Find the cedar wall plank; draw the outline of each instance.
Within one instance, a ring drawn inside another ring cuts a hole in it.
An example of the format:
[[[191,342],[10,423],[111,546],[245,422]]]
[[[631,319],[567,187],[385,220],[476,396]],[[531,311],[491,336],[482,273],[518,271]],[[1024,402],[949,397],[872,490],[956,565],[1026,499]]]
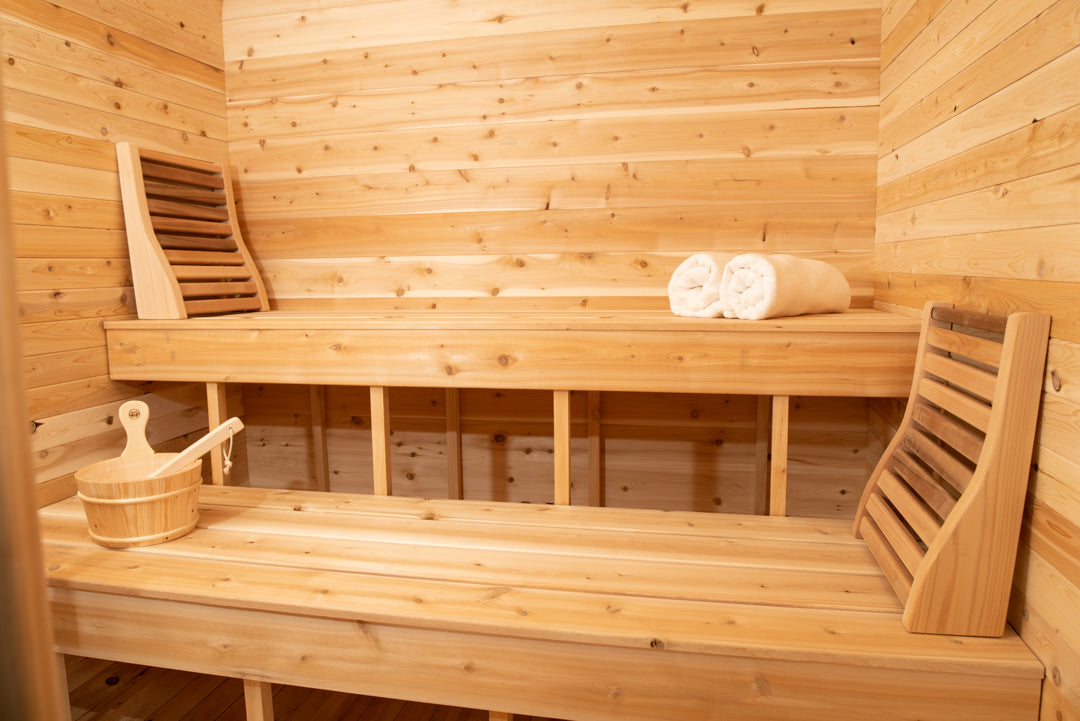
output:
[[[546,308],[666,307],[666,284],[678,262],[693,252],[790,252],[835,263],[851,281],[858,305],[869,304],[873,291],[873,227],[877,145],[880,5],[863,0],[751,3],[729,0],[653,5],[602,0],[584,5],[577,2],[395,0],[373,4],[355,0],[250,2],[235,0],[223,8],[229,145],[243,230],[278,308]],[[617,505],[752,511],[756,409],[719,396],[701,407],[730,414],[730,424],[685,427],[677,420],[680,396],[647,398],[657,411],[630,408],[605,393],[604,429],[609,501]],[[551,497],[551,399],[525,403],[517,393],[510,418],[497,417],[498,397],[462,392],[466,496],[545,502]],[[845,515],[865,472],[867,405],[861,400],[816,407],[805,431],[797,426],[806,411],[792,411],[792,506],[796,513]],[[252,430],[251,467],[266,483],[310,484],[307,395],[248,387],[244,393]],[[392,404],[394,492],[444,496],[445,432],[441,395],[422,415],[398,405],[427,391],[393,392]],[[367,403],[362,393],[328,390],[331,485],[350,490],[370,489]],[[585,406],[574,410],[573,500],[585,502]]]
[[[818,3],[812,12],[792,2],[752,6],[721,0],[668,8],[601,2],[568,11],[567,3],[506,3],[494,15],[490,4],[399,0],[375,5],[345,1],[310,5],[230,3],[225,18],[230,156],[236,167],[240,218],[276,303],[354,296],[370,279],[345,272],[338,288],[331,269],[300,262],[321,257],[340,267],[407,266],[414,256],[430,257],[429,276],[454,278],[464,265],[452,256],[525,253],[588,253],[599,273],[584,272],[573,294],[610,296],[604,285],[642,289],[641,274],[614,254],[670,253],[673,259],[699,251],[788,251],[821,258],[838,251],[858,293],[869,298],[869,286],[859,271],[873,256],[867,219],[876,135],[879,9],[859,0]],[[544,263],[530,263],[514,275],[514,294],[559,298]],[[448,295],[490,298],[502,284],[495,279],[460,284]],[[663,296],[669,267],[646,278],[646,295]],[[444,295],[434,283],[422,283],[416,297]],[[390,292],[418,285],[395,280]]]
[[[1080,59],[1080,20],[1076,3],[1041,0],[978,2],[960,12],[961,3],[936,0],[896,0],[885,7],[889,25],[883,57],[874,301],[884,307],[915,309],[929,298],[952,300],[963,308],[998,311],[1033,310],[1053,314],[1052,335],[1028,507],[1017,567],[1010,620],[1047,666],[1042,718],[1070,719],[1080,717],[1080,546],[1080,471],[1075,450],[1080,446],[1080,399],[1077,362],[1080,327],[1074,300],[1080,293],[1080,219],[1073,210],[1080,205],[1079,165],[1075,128],[1080,98],[1073,68]]]
[[[4,132],[8,150],[19,307],[30,425],[40,431],[89,414],[106,420],[122,401],[148,393],[178,394],[179,402],[156,425],[154,444],[161,446],[206,426],[202,387],[113,382],[108,376],[102,320],[133,317],[135,312],[113,143],[124,140],[205,158],[221,158],[225,150],[225,106],[220,5],[216,2],[163,0],[96,2],[89,0],[13,0],[0,7],[0,31],[3,35]],[[91,461],[120,454],[124,441],[115,424],[105,420],[84,426],[77,436],[61,436],[37,450],[35,474],[44,498],[71,491],[70,471]]]

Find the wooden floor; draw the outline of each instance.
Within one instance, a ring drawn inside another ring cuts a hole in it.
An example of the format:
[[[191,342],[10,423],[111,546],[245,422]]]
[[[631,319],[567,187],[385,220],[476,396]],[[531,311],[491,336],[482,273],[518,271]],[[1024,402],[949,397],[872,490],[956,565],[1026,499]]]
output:
[[[241,680],[87,658],[67,657],[66,664],[73,721],[246,721]],[[488,711],[440,706],[286,686],[274,686],[274,721],[488,721]],[[542,718],[515,716],[515,721],[550,721]]]

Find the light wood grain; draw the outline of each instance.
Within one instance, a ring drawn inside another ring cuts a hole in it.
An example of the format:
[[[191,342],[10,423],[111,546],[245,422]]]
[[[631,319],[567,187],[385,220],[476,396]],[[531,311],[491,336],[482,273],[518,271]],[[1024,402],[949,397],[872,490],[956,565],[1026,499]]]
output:
[[[52,645],[53,627],[47,604],[39,531],[34,521],[35,503],[30,482],[30,455],[25,433],[26,399],[18,381],[21,362],[20,338],[15,322],[17,315],[12,239],[7,211],[8,193],[6,144],[0,136],[0,206],[4,216],[0,223],[0,351],[0,381],[3,389],[0,400],[0,504],[2,543],[5,553],[0,589],[2,604],[11,620],[3,626],[3,643],[14,661],[10,673],[5,673],[0,686],[0,704],[14,715],[57,721],[71,716],[64,712],[60,683]],[[5,105],[0,101],[0,114]]]
[[[959,645],[946,638],[897,631],[895,610],[853,612],[793,607],[778,586],[777,606],[674,599],[652,569],[699,584],[701,572],[731,575],[746,565],[747,589],[760,588],[762,571],[746,555],[774,533],[805,533],[807,520],[737,516],[715,517],[558,506],[425,501],[393,497],[284,493],[251,489],[209,487],[207,496],[226,505],[203,510],[204,526],[186,540],[147,549],[140,561],[141,598],[114,594],[122,566],[131,574],[131,561],[111,557],[84,540],[78,504],[65,502],[44,511],[44,527],[52,540],[50,558],[61,649],[200,670],[256,669],[263,680],[346,690],[373,688],[404,698],[586,718],[646,718],[657,713],[657,689],[640,686],[660,668],[679,677],[675,689],[700,689],[663,698],[666,709],[711,688],[705,707],[690,701],[693,714],[733,695],[715,683],[742,668],[729,654],[753,658],[750,685],[765,674],[771,689],[791,688],[792,699],[803,698],[803,681],[791,681],[794,669],[836,685],[839,699],[864,699],[839,690],[868,680],[849,676],[887,672],[895,684],[912,682],[903,706],[934,719],[934,705],[955,717],[977,712],[993,719],[995,706],[1009,700],[1003,718],[1034,712],[1023,708],[1038,692],[1040,669],[1017,639],[971,639]],[[819,566],[836,551],[834,571],[875,568],[864,548],[814,531],[803,537],[805,560],[792,557],[793,540],[771,544],[777,580],[806,561]],[[550,671],[513,683],[499,660],[523,655]],[[580,675],[607,678],[625,690],[612,710],[610,694],[574,690]],[[837,718],[859,718],[867,708],[844,701],[829,704]],[[641,588],[630,595],[618,590],[624,573],[606,573],[635,569]],[[726,526],[736,547],[693,537]],[[570,613],[570,586],[583,583],[594,587]],[[382,560],[349,549],[362,535],[371,540],[356,547],[393,554]],[[566,573],[570,547],[587,552],[578,570]],[[452,578],[493,581],[459,583],[423,578],[422,567]],[[212,547],[224,551],[208,574],[200,558]],[[750,704],[739,713],[775,719],[777,708],[767,703],[758,714]],[[155,619],[153,640],[129,620]],[[649,669],[631,686],[624,680],[632,667]],[[300,552],[315,542],[337,554]],[[624,522],[643,513],[661,524]],[[600,631],[605,644],[577,643]],[[471,553],[494,560],[494,566],[470,562]],[[230,647],[227,658],[215,652],[213,639]],[[698,587],[724,595],[722,582]],[[834,596],[855,600],[841,583]],[[374,576],[359,571],[366,563],[381,570]],[[759,542],[748,539],[755,526],[765,535]],[[474,670],[461,679],[461,663],[471,663]],[[403,565],[384,576],[387,562]],[[932,678],[951,694],[935,692]],[[889,638],[889,653],[882,653],[882,638]],[[232,582],[215,582],[224,570]],[[357,616],[357,592],[365,598]],[[431,543],[414,553],[414,542]],[[102,559],[88,564],[87,553]]]
[[[390,495],[392,491],[392,483],[390,453],[391,453],[389,391],[385,386],[371,385],[370,390],[371,418],[371,429],[373,456],[374,493],[378,495]]]

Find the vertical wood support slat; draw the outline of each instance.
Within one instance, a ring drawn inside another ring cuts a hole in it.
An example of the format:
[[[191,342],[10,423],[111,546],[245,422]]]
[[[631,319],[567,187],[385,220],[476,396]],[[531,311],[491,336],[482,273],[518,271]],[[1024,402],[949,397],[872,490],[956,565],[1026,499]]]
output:
[[[206,383],[207,395],[207,407],[209,428],[215,428],[225,422],[228,418],[227,385],[220,383]],[[224,485],[225,481],[224,462],[224,448],[219,444],[210,450],[212,482],[215,485]]]
[[[389,389],[381,386],[370,386],[371,423],[373,462],[373,471],[374,493],[378,495],[392,495],[390,452],[390,426]]]
[[[448,499],[463,499],[464,495],[463,486],[463,464],[460,407],[460,391],[456,388],[447,388],[445,392],[447,451],[447,465]]]
[[[243,680],[246,715],[247,721],[273,721],[274,716],[272,698],[272,684],[266,682],[245,678]]]
[[[59,691],[59,695],[61,699],[61,721],[72,721],[72,716],[70,702],[70,692],[68,684],[66,661],[65,654],[55,653]]]
[[[570,453],[571,426],[570,421],[570,391],[554,390],[554,426],[553,430],[554,460],[554,501],[556,505],[570,505],[571,472]]]
[[[514,721],[514,715],[509,713],[503,712],[489,711],[489,721]]]
[[[311,413],[311,433],[313,460],[313,472],[316,489],[320,491],[330,491],[326,422],[327,418],[326,407],[325,386],[317,385],[311,385],[309,389]]]
[[[769,457],[771,405],[771,398],[767,396],[757,396],[757,413],[755,429],[755,457],[754,472],[753,513],[760,515],[769,514],[770,468]]]
[[[602,430],[601,419],[601,393],[597,391],[587,391],[588,417],[588,505],[593,506],[602,506],[606,505]]]
[[[43,555],[36,511],[27,424],[28,412],[23,384],[24,365],[15,278],[14,250],[9,219],[5,134],[0,132],[0,552],[5,557],[0,566],[0,608],[4,614],[0,627],[0,647],[5,655],[4,672],[0,674],[0,707],[5,718],[55,721],[68,717],[67,699],[61,696],[54,645],[53,623],[47,600]]]
[[[787,496],[789,408],[789,396],[772,396],[771,446],[771,462],[769,492],[769,514],[773,516],[785,516],[787,512],[786,502]]]

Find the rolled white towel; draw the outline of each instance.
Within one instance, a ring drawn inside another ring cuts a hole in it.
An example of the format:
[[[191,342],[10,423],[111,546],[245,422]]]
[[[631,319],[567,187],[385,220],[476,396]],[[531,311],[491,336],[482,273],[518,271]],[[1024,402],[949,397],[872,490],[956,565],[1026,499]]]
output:
[[[699,253],[690,256],[677,267],[668,283],[668,296],[671,309],[676,315],[692,317],[718,317],[724,314],[724,301],[722,286],[725,265],[733,258],[735,254],[707,253]]]
[[[736,256],[727,264],[721,284],[724,289],[724,304],[733,317],[750,320],[818,313],[843,312],[850,306],[850,285],[842,273],[830,264],[820,261],[783,254],[766,255],[752,253]]]

